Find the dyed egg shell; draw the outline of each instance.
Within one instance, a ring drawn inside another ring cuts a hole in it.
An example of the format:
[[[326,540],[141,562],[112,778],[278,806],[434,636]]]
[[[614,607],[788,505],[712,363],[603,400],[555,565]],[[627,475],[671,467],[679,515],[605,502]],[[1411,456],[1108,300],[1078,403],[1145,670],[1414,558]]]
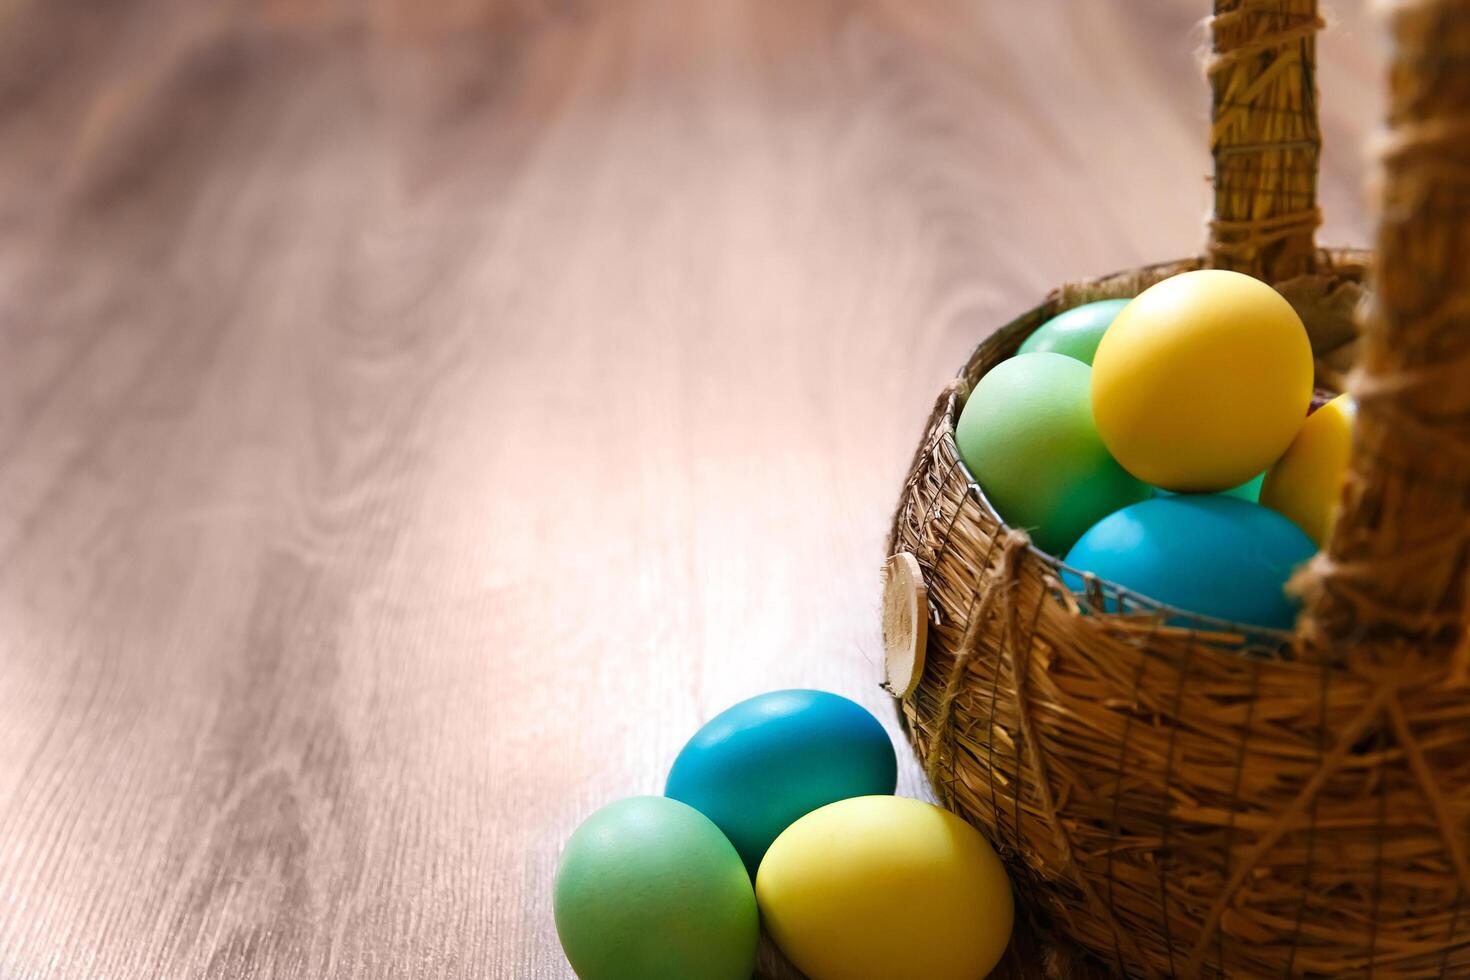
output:
[[[1350,395],[1341,395],[1328,402],[1308,417],[1292,444],[1267,474],[1259,502],[1290,519],[1320,546],[1324,543],[1334,517],[1351,450],[1355,405]]]
[[[753,877],[770,843],[794,821],[815,809],[849,797],[892,793],[896,788],[897,766],[893,744],[880,723],[863,707],[839,695],[813,690],[785,690],[763,694],[735,705],[710,720],[686,744],[674,762],[666,784],[666,795],[694,807],[715,823],[731,840]]]
[[[1101,338],[1119,312],[1130,302],[1125,299],[1097,301],[1072,308],[1048,320],[1027,337],[1017,353],[1050,351],[1063,354],[1090,365]]]
[[[856,798],[829,805],[797,821],[775,841],[762,864],[755,885],[763,923],[779,947],[798,968],[815,980],[891,980],[908,977],[930,980],[979,980],[1000,960],[1010,937],[1014,914],[1011,887],[1000,860],[979,832],[954,814],[925,802],[888,796]]]
[[[1065,558],[1065,564],[1182,611],[1259,627],[1290,629],[1295,619],[1298,604],[1284,590],[1295,567],[1315,554],[1315,545],[1291,521],[1260,505],[1224,495],[1179,495],[1148,500],[1111,514],[1083,535]],[[1067,587],[1080,592],[1083,584],[1078,575],[1066,574]]]
[[[1313,369],[1311,345],[1301,321],[1288,302],[1268,285],[1243,274],[1221,270],[1200,270],[1168,278],[1141,293],[1119,314],[1103,337],[1093,361],[1091,401],[1097,430],[1112,455],[1130,472],[1149,483],[1177,492],[1213,492],[1240,485],[1270,466],[1284,452],[1300,428],[1312,397]]]
[[[1234,497],[1254,503],[1259,501],[1260,496],[1265,476],[1264,472],[1258,474],[1253,478],[1238,486],[1222,491],[1225,495]]]
[[[1092,524],[1116,509],[1146,498],[1150,489],[1125,471],[1108,453],[1093,423],[1089,397],[1090,368],[1076,359],[1052,351],[1020,354],[995,366],[981,378],[967,400],[955,429],[959,453],[1001,518],[1010,526],[1027,529],[1039,548],[1060,555]]]
[[[660,797],[635,797],[610,804],[589,817],[568,840],[554,883],[554,911],[558,935],[572,968],[582,980],[748,980],[754,969],[759,935],[759,919],[750,880],[736,851],[713,823],[686,804]]]
[[[1259,502],[1262,487],[1266,474],[1264,472],[1257,475],[1250,480],[1238,486],[1221,491],[1222,494],[1251,502]],[[1155,487],[1153,491],[1153,496],[1173,496],[1174,492]]]

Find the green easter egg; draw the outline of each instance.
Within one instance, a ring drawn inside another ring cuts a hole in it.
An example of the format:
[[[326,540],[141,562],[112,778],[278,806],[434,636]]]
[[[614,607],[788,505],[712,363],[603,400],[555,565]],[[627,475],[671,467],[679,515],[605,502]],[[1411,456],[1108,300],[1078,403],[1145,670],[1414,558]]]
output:
[[[754,970],[760,928],[751,880],[735,847],[709,819],[687,805],[668,798],[644,796],[617,801],[592,814],[573,834],[566,845],[554,884],[554,913],[558,935],[572,968],[582,980],[746,980]]]
[[[1264,471],[1244,483],[1224,491],[1223,494],[1255,503],[1259,501],[1265,475]]]
[[[1130,302],[1126,299],[1097,301],[1072,308],[1048,320],[1033,332],[1020,347],[1018,353],[1049,351],[1063,354],[1090,365],[1103,335],[1120,311]]]
[[[1220,492],[1223,494],[1255,503],[1259,501],[1266,473],[1262,472],[1244,483]],[[1154,486],[1152,493],[1154,497],[1161,497],[1174,496],[1173,492]]]
[[[1124,470],[1107,452],[1093,423],[1090,396],[1090,368],[1079,360],[1052,351],[1019,354],[989,370],[970,394],[955,430],[957,443],[962,458],[1001,517],[1012,527],[1028,529],[1038,548],[1061,555],[1092,525],[1117,509],[1148,498],[1151,489]]]

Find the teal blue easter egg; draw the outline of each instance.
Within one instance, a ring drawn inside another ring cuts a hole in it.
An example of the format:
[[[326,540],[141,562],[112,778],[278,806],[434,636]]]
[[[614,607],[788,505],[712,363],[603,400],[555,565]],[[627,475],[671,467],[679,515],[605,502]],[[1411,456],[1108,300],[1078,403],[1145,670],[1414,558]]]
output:
[[[833,802],[857,796],[892,794],[896,787],[897,764],[892,742],[880,723],[866,709],[839,695],[813,690],[784,690],[764,694],[736,704],[710,720],[689,741],[676,758],[667,780],[666,795],[694,807],[715,823],[733,843],[752,877],[768,847],[789,825],[809,812]]]
[[[956,427],[956,443],[961,456],[997,513],[1009,526],[1027,529],[1038,547],[1053,554],[1063,554],[1085,530],[1111,512],[1148,497],[1150,488],[1123,469],[1110,455],[1094,426],[1090,396],[1091,368],[1076,359],[1054,352],[1022,353],[995,366],[981,378],[965,403]]]
[[[711,821],[687,805],[662,797],[635,797],[610,804],[593,814],[570,836],[554,882],[554,916],[559,939],[572,968],[581,980],[747,980],[754,970],[759,934],[758,913],[751,882],[736,850]]]
[[[1292,521],[1269,509],[1231,496],[1190,494],[1155,498],[1129,506],[1103,519],[1080,538],[1066,556],[1065,564],[1182,611],[1257,627],[1291,629],[1298,605],[1284,590],[1293,570],[1317,551],[1314,544]],[[1083,585],[1078,575],[1066,574],[1067,587],[1080,591]]]
[[[1048,320],[1027,337],[1017,353],[1051,351],[1065,355],[1090,365],[1103,335],[1121,310],[1130,302],[1126,299],[1114,299],[1088,303],[1068,310]]]

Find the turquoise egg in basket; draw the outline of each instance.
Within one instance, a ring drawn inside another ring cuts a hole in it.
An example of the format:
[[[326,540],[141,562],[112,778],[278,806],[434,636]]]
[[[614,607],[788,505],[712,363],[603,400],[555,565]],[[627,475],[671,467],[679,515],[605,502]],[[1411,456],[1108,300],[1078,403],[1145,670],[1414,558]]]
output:
[[[1118,510],[1087,530],[1066,555],[1065,564],[1180,611],[1254,627],[1289,630],[1294,623],[1299,604],[1284,589],[1295,568],[1314,554],[1317,547],[1294,523],[1268,508],[1228,495],[1212,494],[1157,497]],[[1067,573],[1064,577],[1067,587],[1080,592],[1084,586],[1079,575]]]

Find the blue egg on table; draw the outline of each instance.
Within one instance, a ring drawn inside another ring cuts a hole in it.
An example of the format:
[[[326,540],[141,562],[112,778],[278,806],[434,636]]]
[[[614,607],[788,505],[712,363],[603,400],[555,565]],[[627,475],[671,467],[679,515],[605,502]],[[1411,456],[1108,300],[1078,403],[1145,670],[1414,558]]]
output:
[[[1195,494],[1153,498],[1116,511],[1085,532],[1068,553],[1065,564],[1182,611],[1257,627],[1288,629],[1295,623],[1298,603],[1284,591],[1293,570],[1316,552],[1316,546],[1294,523],[1268,508],[1232,496]],[[1068,588],[1082,590],[1079,575],[1065,575]]]
[[[714,717],[693,736],[677,756],[667,780],[665,795],[701,811],[729,837],[753,877],[770,843],[798,818],[827,804],[852,797],[892,794],[896,788],[897,770],[895,751],[887,732],[872,714],[851,700],[826,692],[811,690],[783,690],[760,695],[737,704]]]

